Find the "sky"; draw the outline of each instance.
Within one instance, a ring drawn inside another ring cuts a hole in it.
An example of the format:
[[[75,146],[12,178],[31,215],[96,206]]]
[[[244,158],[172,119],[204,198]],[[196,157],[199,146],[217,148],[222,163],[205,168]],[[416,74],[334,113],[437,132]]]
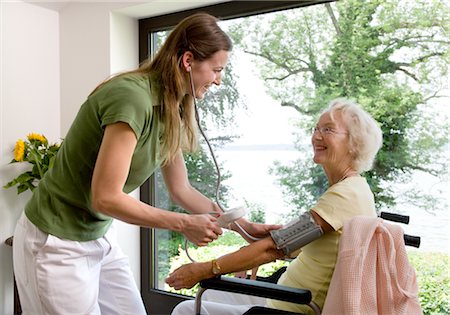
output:
[[[281,107],[280,103],[272,99],[266,92],[263,81],[259,78],[253,65],[250,60],[250,56],[236,50],[232,52],[237,55],[233,60],[233,65],[234,69],[239,69],[237,72],[240,77],[238,85],[240,92],[244,97],[247,109],[237,109],[235,123],[229,128],[232,133],[241,135],[242,137],[233,142],[233,146],[238,145],[287,144],[292,144],[294,140],[293,132],[296,130],[292,123],[298,117],[298,113],[292,108],[285,107]]]

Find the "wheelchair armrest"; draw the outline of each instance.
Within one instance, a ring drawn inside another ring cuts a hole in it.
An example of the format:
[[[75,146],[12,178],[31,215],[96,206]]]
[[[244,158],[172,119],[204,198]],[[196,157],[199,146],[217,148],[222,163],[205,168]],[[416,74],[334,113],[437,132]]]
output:
[[[203,280],[200,282],[200,286],[205,289],[212,289],[231,292],[263,297],[268,298],[301,304],[310,304],[312,297],[311,292],[308,290],[289,287],[267,282],[258,281],[238,278],[226,277],[222,276]]]
[[[282,274],[286,271],[287,267],[286,266],[282,266],[284,267],[281,267],[270,275],[270,276],[265,277],[261,276],[257,276],[256,279],[257,281],[261,281],[273,283],[277,283]],[[248,274],[247,279],[250,279],[250,277]]]

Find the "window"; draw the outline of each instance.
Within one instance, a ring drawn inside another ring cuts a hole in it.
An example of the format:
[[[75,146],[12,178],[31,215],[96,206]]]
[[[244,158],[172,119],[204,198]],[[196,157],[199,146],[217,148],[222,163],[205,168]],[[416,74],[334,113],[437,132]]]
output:
[[[155,50],[167,31],[183,18],[197,11],[208,12],[224,20],[270,12],[297,7],[326,2],[328,1],[264,1],[258,2],[254,1],[235,1],[231,3],[226,3],[206,7],[143,20],[139,20],[140,52],[140,59],[143,60]],[[170,252],[173,248],[169,249],[166,245],[170,242],[171,236],[175,233],[149,229],[141,229],[141,278],[142,294],[149,314],[169,313],[173,306],[184,298],[175,294],[165,292],[163,281],[169,268]],[[161,180],[161,175],[157,173],[141,187],[141,200],[148,203],[168,209],[171,207]],[[215,136],[209,129],[207,133],[211,139]],[[219,163],[223,163],[222,157],[218,157]],[[183,240],[179,238],[182,246]],[[261,155],[257,159],[261,161]],[[227,184],[223,183],[223,187]]]
[[[339,2],[339,10],[334,2],[330,11],[326,1],[265,1],[231,2],[140,21],[140,54],[142,59],[156,49],[168,30],[180,20],[196,11],[205,11],[222,18],[222,27],[244,40],[235,47],[222,87],[199,104],[202,123],[214,148],[223,178],[220,193],[221,201],[227,208],[242,205],[249,209],[250,220],[285,223],[287,218],[307,209],[327,186],[321,170],[310,163],[308,131],[330,96],[350,96],[376,112],[384,133],[387,160],[378,162],[374,170],[367,175],[376,194],[378,209],[412,215],[412,222],[426,209],[435,209],[437,216],[446,217],[448,203],[440,198],[448,189],[448,174],[445,170],[445,154],[448,150],[448,140],[444,140],[448,128],[445,123],[434,126],[425,117],[437,114],[444,103],[436,99],[427,99],[427,90],[440,91],[439,82],[445,86],[442,77],[437,77],[425,84],[420,77],[429,69],[449,69],[440,55],[445,47],[439,44],[444,35],[437,29],[427,34],[418,34],[419,30],[408,30],[410,36],[395,22],[408,16],[395,16],[399,11],[389,7],[389,3],[361,5],[344,0]],[[142,292],[149,314],[169,314],[174,304],[187,297],[167,291],[163,281],[172,265],[188,262],[184,249],[184,239],[177,234],[160,230],[142,229]],[[186,157],[188,168],[202,169],[202,173],[190,172],[198,176],[191,179],[192,184],[214,200],[216,173],[208,151],[205,146],[202,154]],[[244,243],[232,233],[228,233],[212,246],[198,250],[188,244],[189,252],[196,260],[204,261],[237,248]],[[162,208],[179,211],[169,200],[158,172],[141,189],[141,200]],[[428,44],[421,47],[430,51],[400,50],[383,59],[383,55],[395,45],[413,47],[411,41],[422,37]],[[409,169],[413,178],[427,176],[428,186],[405,187],[411,178],[403,170],[412,163],[416,166]],[[408,233],[426,238],[432,237],[417,229],[411,222]],[[413,194],[423,195],[420,207],[414,206]],[[443,232],[448,222],[429,223]],[[350,22],[339,24],[339,14],[345,17],[346,12]],[[435,141],[434,148],[422,130],[429,132]],[[415,66],[419,60],[430,61],[419,70]],[[249,32],[259,22],[260,34]],[[399,1],[399,8],[410,5],[407,1]],[[224,94],[232,98],[225,101],[219,97]],[[378,27],[376,17],[386,23]],[[440,239],[449,242],[447,233]],[[263,39],[265,44],[251,44]],[[252,58],[260,58],[258,62],[252,64]],[[256,36],[247,42],[245,36]],[[428,194],[431,186],[435,193]],[[189,295],[192,291],[179,292]],[[276,15],[281,9],[284,15]],[[429,105],[426,111],[422,103]],[[248,53],[242,52],[244,46]],[[264,18],[255,14],[264,14]]]

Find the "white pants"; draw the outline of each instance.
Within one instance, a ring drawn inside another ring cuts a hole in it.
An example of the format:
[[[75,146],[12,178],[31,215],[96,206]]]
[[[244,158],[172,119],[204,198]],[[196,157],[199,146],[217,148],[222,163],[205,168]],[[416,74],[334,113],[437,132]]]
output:
[[[201,311],[201,315],[241,315],[254,306],[265,306],[266,299],[261,297],[247,295],[214,290],[206,290],[202,296]],[[174,315],[195,315],[195,301],[190,300],[188,301],[183,301],[175,307],[171,314]]]
[[[42,314],[59,315],[109,314],[126,315],[146,314],[142,300],[129,266],[128,258],[123,254],[116,241],[114,228],[112,226],[104,237],[92,241],[82,242],[61,239],[41,231],[22,214],[17,224],[14,235],[13,252],[14,270],[23,312],[24,315],[38,315]]]

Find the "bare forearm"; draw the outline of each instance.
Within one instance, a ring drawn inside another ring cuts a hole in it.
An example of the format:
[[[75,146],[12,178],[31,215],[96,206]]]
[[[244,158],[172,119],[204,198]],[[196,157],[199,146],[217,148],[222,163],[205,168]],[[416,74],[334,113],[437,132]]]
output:
[[[195,189],[189,182],[188,175],[183,156],[181,150],[176,156],[173,161],[161,168],[162,174],[171,198],[176,203],[191,213],[197,214],[213,212],[219,212],[220,210],[217,205],[208,198]]]
[[[93,205],[96,210],[110,216],[125,222],[145,227],[168,229],[179,232],[182,231],[183,223],[187,218],[186,214],[177,213],[164,210],[146,204],[124,193],[120,193],[114,196],[110,195],[108,199],[102,201],[98,201]]]
[[[99,211],[108,215],[126,222],[140,226],[167,229],[181,233],[191,242],[199,246],[204,246],[216,239],[222,234],[222,230],[217,224],[217,219],[210,215],[191,215],[173,212],[153,207],[141,202],[122,192],[114,194],[102,194],[106,198],[100,199],[94,199],[93,207]]]
[[[177,192],[179,194],[171,196],[174,202],[183,208],[191,213],[199,214],[201,213],[220,212],[220,210],[216,203],[211,200],[202,194],[191,186],[185,188],[182,192]]]
[[[131,161],[137,140],[133,131],[130,126],[124,123],[117,123],[106,126],[104,135],[97,158],[92,178],[91,189],[92,207],[98,211],[123,221],[141,226],[168,229],[180,232],[190,241],[199,246],[203,246],[216,239],[222,232],[214,217],[209,215],[190,215],[171,212],[150,206],[135,199],[123,192],[123,188],[129,175]],[[168,181],[172,191],[181,191],[189,186],[181,153],[171,172],[166,175],[170,178]]]
[[[248,270],[261,265],[285,257],[282,251],[278,250],[270,237],[261,240],[253,243],[235,252],[223,256],[217,259],[217,263],[220,267],[220,274],[226,274],[239,271]],[[205,272],[204,278],[213,277],[211,262],[206,262],[202,268]]]
[[[270,237],[264,239],[253,243],[235,252],[221,257],[216,260],[215,269],[220,268],[219,272],[213,273],[213,264],[211,261],[202,263],[192,263],[181,266],[168,276],[166,283],[178,290],[182,288],[191,288],[198,282],[204,279],[210,278],[219,274],[226,274],[250,269],[259,265],[273,261],[276,259],[284,257],[284,255],[282,251],[276,249],[274,242]]]

